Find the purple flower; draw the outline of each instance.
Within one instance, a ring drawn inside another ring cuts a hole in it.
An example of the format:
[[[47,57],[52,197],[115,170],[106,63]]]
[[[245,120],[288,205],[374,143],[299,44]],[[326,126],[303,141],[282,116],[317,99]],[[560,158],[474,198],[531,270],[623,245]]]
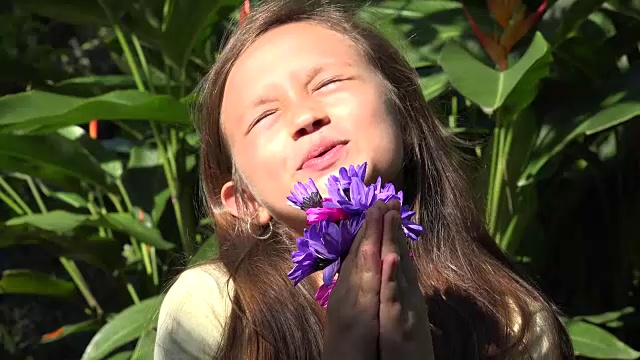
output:
[[[341,220],[346,220],[349,215],[346,211],[339,206],[333,203],[331,199],[325,199],[322,208],[310,208],[305,211],[307,218],[307,224],[311,225],[319,223],[324,220],[327,220],[331,222],[338,222]]]
[[[353,178],[357,178],[364,182],[367,168],[367,164],[366,162],[360,165],[350,165],[348,169],[343,167],[339,169],[338,176],[334,175],[330,175],[329,179],[332,179],[335,183],[339,184],[339,187],[343,189],[349,189]]]
[[[298,182],[298,183],[294,185],[294,190],[291,191],[291,196],[287,196],[290,205],[305,210],[316,207],[322,207],[322,198],[313,180],[310,177],[307,183]]]
[[[304,230],[304,238],[297,238],[298,251],[292,252],[292,260],[295,265],[288,275],[290,279],[294,281],[294,286],[307,276],[317,271],[324,269],[323,274],[323,282],[328,285],[333,279],[340,269],[342,261],[348,253],[352,243],[364,220],[364,215],[350,218],[342,221],[338,224],[325,220],[313,225]]]
[[[317,291],[315,296],[315,300],[318,302],[321,307],[327,307],[329,299],[329,297],[338,279],[334,279],[329,285],[322,284],[318,290]]]
[[[412,240],[416,242],[423,231],[423,227],[420,225],[410,220],[416,213],[415,211],[410,211],[407,206],[402,206],[400,211],[401,215],[401,222],[403,230],[406,236]]]

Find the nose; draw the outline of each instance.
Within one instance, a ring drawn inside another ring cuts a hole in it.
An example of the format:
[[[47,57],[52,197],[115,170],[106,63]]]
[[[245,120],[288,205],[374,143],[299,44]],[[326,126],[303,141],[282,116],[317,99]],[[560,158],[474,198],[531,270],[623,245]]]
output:
[[[292,124],[292,136],[294,140],[296,140],[304,136],[308,135],[317,131],[331,122],[328,113],[323,109],[324,108],[312,100],[301,102],[297,108],[297,110],[293,115]]]

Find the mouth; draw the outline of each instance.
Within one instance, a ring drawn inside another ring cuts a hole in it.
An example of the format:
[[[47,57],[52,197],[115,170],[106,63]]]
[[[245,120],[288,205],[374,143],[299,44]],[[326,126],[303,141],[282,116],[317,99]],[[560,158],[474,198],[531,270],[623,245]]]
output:
[[[298,170],[305,169],[303,170],[321,171],[330,167],[339,160],[346,149],[345,148],[348,142],[344,141],[334,142],[321,144],[317,147],[313,149],[306,155]]]

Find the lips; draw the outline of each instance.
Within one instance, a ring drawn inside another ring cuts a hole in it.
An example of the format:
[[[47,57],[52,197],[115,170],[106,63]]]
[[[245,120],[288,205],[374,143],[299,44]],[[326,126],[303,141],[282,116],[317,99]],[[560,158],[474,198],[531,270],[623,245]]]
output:
[[[299,167],[299,169],[314,170],[322,170],[332,165],[337,161],[345,146],[349,142],[345,141],[326,141],[326,140],[318,143],[310,148],[303,158]]]

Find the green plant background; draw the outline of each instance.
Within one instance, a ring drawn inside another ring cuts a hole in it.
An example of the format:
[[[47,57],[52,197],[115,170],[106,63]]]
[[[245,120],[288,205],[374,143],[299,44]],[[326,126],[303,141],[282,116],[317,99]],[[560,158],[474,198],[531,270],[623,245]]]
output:
[[[216,237],[196,200],[200,196],[197,182],[198,142],[190,117],[191,91],[216,56],[224,31],[237,23],[240,0],[20,0],[0,4],[0,170],[0,356],[4,359],[152,359],[156,313],[168,282],[184,267],[216,256]],[[640,325],[638,313],[640,274],[640,1],[551,0],[545,14],[511,52],[509,70],[497,72],[472,32],[463,10],[463,4],[489,34],[496,27],[484,1],[391,0],[370,2],[359,12],[399,46],[420,74],[423,92],[449,130],[477,145],[467,150],[479,205],[497,242],[560,308],[578,355],[589,359],[639,359]],[[98,119],[98,139],[89,136],[88,123]],[[534,9],[540,2],[527,1],[528,8]]]

